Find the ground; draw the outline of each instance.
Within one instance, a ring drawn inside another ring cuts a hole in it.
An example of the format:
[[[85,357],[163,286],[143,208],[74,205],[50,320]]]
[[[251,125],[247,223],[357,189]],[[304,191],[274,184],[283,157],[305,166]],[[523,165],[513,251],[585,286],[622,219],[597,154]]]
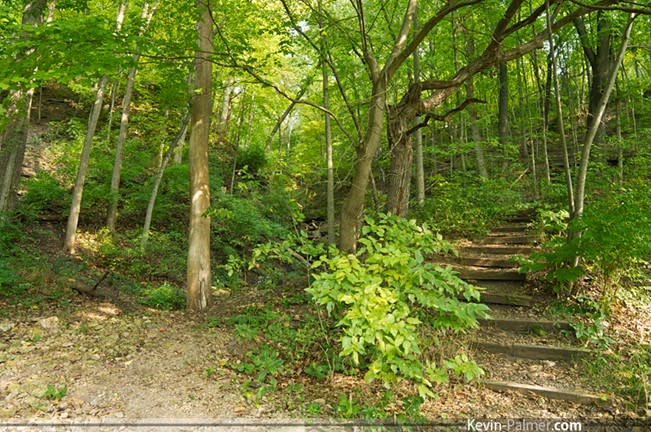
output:
[[[91,295],[74,289],[75,279],[70,278],[70,285],[59,294],[37,302],[18,303],[0,298],[0,421],[48,420],[79,421],[114,419],[118,421],[140,419],[198,419],[252,421],[274,421],[373,416],[373,409],[385,393],[380,383],[367,384],[360,378],[337,372],[321,380],[304,374],[301,367],[276,373],[277,385],[259,397],[255,394],[269,382],[263,378],[259,382],[237,370],[246,354],[257,349],[257,336],[244,340],[227,320],[250,307],[275,307],[285,295],[271,290],[246,289],[234,290],[222,289],[216,292],[214,305],[205,313],[195,314],[184,311],[162,311],[140,304],[129,294],[110,284]],[[438,388],[436,397],[420,405],[420,417],[429,421],[464,421],[475,418],[561,418],[582,421],[605,421],[640,420],[646,413],[637,411],[628,401],[616,397],[603,404],[585,404],[550,400],[533,395],[491,391],[476,383],[453,382]],[[408,388],[398,386],[381,405],[387,415],[410,415]],[[302,321],[302,307],[286,302],[278,311],[289,315],[286,322],[291,326]],[[62,260],[53,243],[50,251],[52,260]],[[530,373],[554,375],[551,364],[549,370],[537,370]],[[580,379],[578,370],[574,375],[557,379]]]

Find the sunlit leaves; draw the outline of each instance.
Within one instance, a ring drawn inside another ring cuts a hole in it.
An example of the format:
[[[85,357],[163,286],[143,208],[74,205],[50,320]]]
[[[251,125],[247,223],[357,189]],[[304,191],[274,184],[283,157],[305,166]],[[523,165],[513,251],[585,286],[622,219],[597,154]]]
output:
[[[424,254],[448,250],[451,246],[424,226],[392,216],[380,215],[376,218],[367,218],[359,243],[361,247],[356,254],[344,255],[334,253],[331,257],[322,257],[315,267],[325,266],[324,271],[315,277],[315,282],[307,290],[318,304],[325,306],[328,312],[338,317],[338,325],[342,330],[340,355],[351,359],[354,364],[366,369],[366,380],[380,379],[387,384],[403,377],[418,383],[421,396],[432,396],[432,384],[443,381],[444,370],[422,358],[423,341],[421,328],[426,325],[440,331],[460,331],[477,326],[477,318],[485,316],[486,306],[462,303],[456,297],[478,298],[477,289],[460,280],[451,270],[433,266],[425,260]],[[461,375],[470,376],[477,372],[477,368],[467,364],[469,359],[456,358],[444,366]]]

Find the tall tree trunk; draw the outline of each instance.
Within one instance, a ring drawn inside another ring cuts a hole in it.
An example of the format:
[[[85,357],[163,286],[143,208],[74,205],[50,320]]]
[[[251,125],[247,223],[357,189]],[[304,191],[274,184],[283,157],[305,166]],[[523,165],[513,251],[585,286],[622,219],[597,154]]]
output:
[[[547,73],[553,78],[553,84],[555,93],[555,97],[558,120],[558,125],[562,148],[564,168],[566,181],[566,185],[568,197],[568,206],[571,215],[574,211],[574,197],[572,179],[572,173],[570,167],[567,142],[564,125],[560,86],[557,72],[558,68],[555,51],[555,47],[553,35],[551,31],[551,17],[549,11],[549,0],[546,0],[547,15],[547,26],[549,30],[549,37],[550,53],[549,53],[551,64]]]
[[[100,80],[96,94],[95,101],[90,113],[87,130],[84,141],[80,158],[79,166],[74,186],[70,211],[68,218],[64,243],[64,250],[71,254],[75,252],[76,235],[86,174],[88,169],[91,147],[101,110],[108,77],[104,76]],[[116,32],[120,31],[123,23],[127,5],[126,1],[122,1],[119,6],[116,21]]]
[[[358,146],[350,192],[344,202],[340,218],[340,227],[339,248],[347,253],[355,250],[365,203],[365,196],[371,170],[372,162],[381,140],[385,111],[387,83],[385,77],[379,77],[373,84],[371,100],[369,108],[367,130],[362,144]]]
[[[190,163],[190,196],[191,200],[187,270],[187,307],[191,310],[197,311],[205,309],[211,301],[211,284],[210,239],[211,230],[210,219],[204,214],[210,205],[209,175],[208,168],[208,155],[211,108],[212,64],[209,59],[212,48],[212,19],[208,0],[197,0],[196,5],[200,15],[197,23],[198,47],[195,58],[195,90],[193,94],[189,159]]]
[[[190,117],[189,112],[186,112],[183,118],[182,118],[179,131],[174,139],[170,144],[168,149],[162,160],[156,177],[152,189],[146,212],[141,241],[141,248],[145,248],[146,244],[148,240],[152,217],[157,195],[164,172],[167,165],[174,154],[177,147],[183,140],[186,134],[188,124]]]
[[[327,223],[327,240],[329,244],[335,244],[336,240],[335,225],[334,179],[333,148],[330,115],[326,112],[324,115],[324,126],[326,153],[326,159],[327,181],[326,191],[327,201],[326,205]],[[327,59],[329,54],[328,41],[322,20],[322,5],[321,0],[318,1],[319,12],[319,26],[321,38],[320,51],[321,56],[322,78],[323,106],[326,110],[330,111],[329,96],[329,76]]]
[[[575,187],[576,187],[575,198],[575,207],[572,216],[572,220],[577,220],[583,215],[585,198],[586,181],[591,149],[597,135],[611,94],[615,84],[619,68],[623,60],[630,36],[636,14],[629,14],[627,23],[623,33],[621,45],[617,54],[616,58],[609,71],[605,87],[595,111],[594,116],[587,131],[584,139],[580,165]],[[572,232],[570,238],[580,236],[580,232]]]
[[[488,172],[481,140],[482,142],[482,138],[479,129],[477,111],[473,106],[470,106],[468,110],[469,115],[471,132],[477,167],[480,178],[488,178]],[[473,58],[475,51],[474,39],[462,25],[463,32],[466,39],[466,53],[469,58]],[[465,84],[466,98],[471,100],[474,96],[474,87],[473,78],[469,78]]]
[[[0,180],[0,219],[13,212],[16,201],[16,192],[22,171],[22,166],[27,143],[27,137],[30,120],[31,109],[34,92],[33,88],[14,90],[10,92],[9,103],[6,113],[8,119],[5,129],[0,136],[0,172],[2,176]],[[43,0],[28,0],[24,2],[22,21],[23,25],[37,25],[42,21],[47,1]]]
[[[424,205],[425,197],[425,178],[424,171],[423,148],[423,138],[422,129],[420,128],[414,133],[415,149],[416,178],[417,198],[417,204],[422,207]],[[419,51],[415,50],[413,54],[413,59],[414,81],[417,84],[420,80],[420,60]],[[417,9],[414,19],[416,29],[418,25],[418,11]],[[417,118],[415,123],[419,123],[419,118]],[[429,54],[433,54],[432,49]]]
[[[614,66],[615,59],[612,52],[612,43],[613,37],[610,19],[601,11],[597,13],[596,37],[595,38],[597,42],[595,47],[591,46],[590,38],[586,30],[585,24],[582,18],[577,18],[574,22],[584,53],[586,61],[590,68],[591,83],[588,98],[588,115],[586,125],[589,130],[597,120],[597,113],[600,102],[606,90],[609,79],[609,74]],[[599,121],[594,141],[599,143],[605,131],[605,126]]]
[[[127,134],[131,103],[135,81],[136,71],[136,67],[140,58],[140,47],[138,47],[133,58],[133,64],[128,73],[125,94],[123,100],[119,134],[116,149],[110,189],[110,201],[106,223],[107,227],[110,232],[114,232],[117,219],[117,210],[119,198],[119,190],[123,155]],[[152,5],[145,1],[143,7],[141,17],[143,24],[139,34],[142,36],[146,30],[158,5],[157,1]]]
[[[391,151],[391,162],[388,179],[388,188],[386,209],[388,213],[403,217],[407,216],[409,201],[413,159],[413,149],[411,137],[408,133],[410,119],[414,118],[413,114],[402,111],[408,107],[401,104],[396,107],[389,107],[389,113],[388,128],[389,144]]]
[[[498,138],[504,155],[503,168],[505,168],[508,163],[507,157],[508,153],[507,144],[508,146],[508,100],[509,96],[508,87],[508,70],[506,62],[502,62],[497,65],[498,73],[499,92],[498,103]]]

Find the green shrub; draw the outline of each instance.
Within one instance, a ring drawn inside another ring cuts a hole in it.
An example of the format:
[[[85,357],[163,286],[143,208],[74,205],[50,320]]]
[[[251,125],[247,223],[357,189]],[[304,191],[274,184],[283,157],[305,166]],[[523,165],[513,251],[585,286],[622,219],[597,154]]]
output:
[[[521,195],[504,179],[488,179],[484,180],[460,178],[448,180],[439,175],[429,179],[430,185],[430,190],[423,206],[418,208],[414,206],[413,214],[420,221],[424,221],[434,226],[444,233],[453,234],[485,234],[492,223],[501,215],[511,212],[521,202]]]
[[[55,178],[46,171],[39,171],[35,176],[23,181],[22,185],[25,187],[26,191],[20,200],[18,207],[18,212],[26,218],[30,219],[48,214],[59,215],[64,214],[68,209],[70,200],[68,194]]]
[[[185,306],[185,293],[179,289],[166,282],[165,282],[159,286],[146,289],[140,303],[157,309],[168,310],[172,310],[183,309]]]
[[[553,238],[545,245],[546,252],[532,254],[531,261],[523,268],[530,270],[546,270],[548,279],[556,283],[554,290],[560,294],[566,294],[579,278],[588,273],[599,281],[605,301],[609,301],[614,294],[620,278],[639,264],[651,258],[651,199],[645,186],[640,186],[612,192],[596,200],[586,207],[584,214],[580,219],[572,222],[568,228],[582,234],[568,242],[561,236]],[[578,266],[573,266],[575,257],[581,258]],[[563,222],[559,220],[558,224],[561,229]]]
[[[324,256],[313,264],[315,268],[324,267],[307,290],[318,304],[323,306],[338,319],[337,327],[341,329],[341,356],[349,358],[358,366],[366,369],[365,378],[370,381],[376,379],[389,383],[401,377],[416,382],[420,396],[432,396],[433,384],[447,380],[447,368],[469,377],[477,377],[481,372],[480,368],[460,365],[468,359],[456,358],[439,366],[425,359],[421,347],[431,344],[423,339],[423,327],[442,332],[460,332],[477,326],[477,318],[486,316],[486,306],[474,303],[463,303],[456,298],[461,295],[470,300],[479,298],[479,291],[456,276],[451,269],[435,266],[425,260],[425,254],[451,251],[451,246],[426,226],[392,216],[380,214],[375,218],[367,217],[359,242],[360,248],[355,254],[343,255],[332,249],[330,257]]]

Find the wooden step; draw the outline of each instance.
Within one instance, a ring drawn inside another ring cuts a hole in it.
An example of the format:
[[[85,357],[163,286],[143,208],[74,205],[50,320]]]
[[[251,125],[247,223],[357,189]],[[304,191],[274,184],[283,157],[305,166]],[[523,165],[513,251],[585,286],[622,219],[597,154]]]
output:
[[[517,319],[491,318],[493,319],[480,319],[479,321],[482,326],[487,327],[493,327],[508,331],[525,333],[532,332],[538,332],[542,331],[548,333],[562,331],[568,331],[573,330],[569,322],[563,321],[542,320],[526,319],[527,318]]]
[[[506,256],[497,258],[476,256],[461,256],[459,257],[436,257],[435,262],[440,264],[451,265],[455,264],[469,266],[495,268],[516,268],[520,265]]]
[[[480,294],[480,302],[486,304],[502,305],[517,306],[533,306],[536,302],[534,298],[529,296],[509,293],[489,292],[485,291]]]
[[[604,402],[608,399],[606,395],[589,393],[581,391],[561,389],[521,383],[496,381],[483,381],[483,385],[487,388],[496,391],[515,391],[521,393],[533,393],[547,398],[582,403],[595,403],[599,404]]]
[[[538,240],[538,236],[526,234],[520,235],[516,235],[504,233],[501,233],[493,235],[491,234],[477,242],[482,245],[492,244],[499,245],[522,245],[533,244]]]
[[[490,255],[505,255],[509,256],[518,255],[525,255],[527,256],[537,249],[533,246],[529,245],[506,245],[485,244],[479,245],[464,246],[459,248],[459,253],[462,255],[479,255],[483,256]]]
[[[510,269],[492,268],[469,266],[453,265],[452,267],[455,272],[457,272],[460,278],[466,280],[487,280],[510,281],[524,281],[527,275],[516,270]]]
[[[540,360],[548,360],[573,361],[582,358],[588,357],[593,353],[589,350],[584,348],[572,347],[564,347],[517,344],[502,344],[491,342],[486,342],[480,341],[476,343],[478,348],[493,353],[499,353],[508,355],[513,357]]]
[[[492,232],[497,233],[522,233],[528,230],[528,223],[513,223],[493,228]]]

